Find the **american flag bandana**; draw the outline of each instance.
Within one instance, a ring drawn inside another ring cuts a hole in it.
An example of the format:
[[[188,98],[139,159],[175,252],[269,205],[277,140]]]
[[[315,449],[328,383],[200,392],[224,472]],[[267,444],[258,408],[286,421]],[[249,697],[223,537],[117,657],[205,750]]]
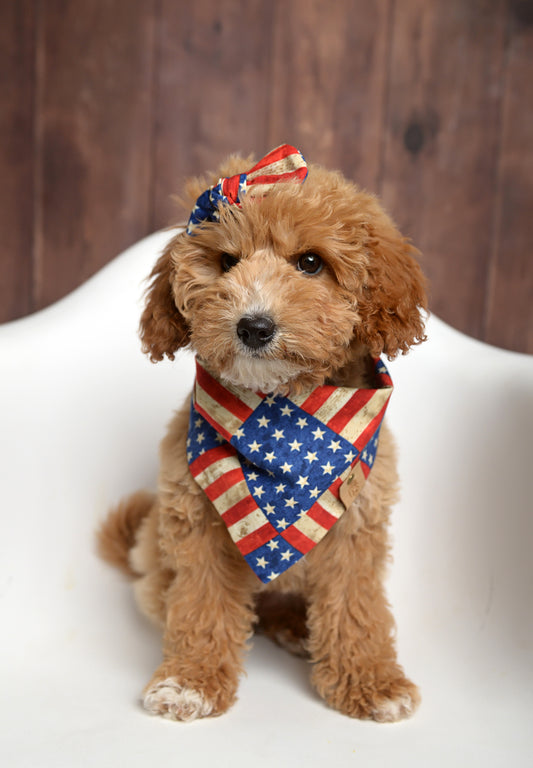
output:
[[[222,384],[197,359],[197,375],[193,391],[187,447],[187,457],[192,475],[218,511],[238,549],[262,582],[269,583],[310,551],[327,533],[361,489],[371,470],[376,454],[380,428],[392,390],[392,382],[384,363],[379,358],[375,362],[376,389],[357,389],[324,385],[297,396],[266,395]]]
[[[274,184],[291,182],[302,183],[305,179],[308,172],[306,163],[301,153],[295,148],[286,144],[271,151],[246,173],[220,179],[217,184],[206,190],[197,200],[188,222],[187,233],[192,234],[196,226],[204,221],[219,221],[219,205],[240,205],[242,198],[245,194],[255,197],[261,197],[267,194],[269,190]]]

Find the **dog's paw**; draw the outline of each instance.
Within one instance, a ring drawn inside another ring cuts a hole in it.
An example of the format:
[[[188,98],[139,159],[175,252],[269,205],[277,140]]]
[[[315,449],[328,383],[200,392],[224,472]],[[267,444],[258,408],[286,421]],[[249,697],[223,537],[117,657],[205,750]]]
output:
[[[206,717],[214,713],[213,703],[206,699],[202,693],[189,687],[182,686],[175,677],[170,677],[149,685],[144,694],[143,703],[146,710],[152,714],[162,716],[172,720],[188,722],[200,717]]]
[[[401,678],[392,682],[390,691],[382,693],[376,692],[375,697],[371,697],[373,705],[371,711],[371,718],[378,722],[387,723],[397,722],[397,721],[408,718],[416,711],[420,702],[420,695],[416,686],[405,678]]]
[[[371,719],[381,723],[398,721],[410,717],[416,710],[420,702],[420,695],[417,687],[401,674],[383,678],[353,674],[335,676],[331,669],[325,669],[318,663],[313,672],[312,681],[316,689],[329,706],[349,716],[360,719]]]

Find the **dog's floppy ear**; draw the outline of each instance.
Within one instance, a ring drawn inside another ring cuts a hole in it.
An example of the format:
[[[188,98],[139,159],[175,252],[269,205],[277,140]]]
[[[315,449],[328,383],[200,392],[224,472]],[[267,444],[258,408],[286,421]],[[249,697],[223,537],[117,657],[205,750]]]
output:
[[[187,345],[189,341],[189,328],[181,313],[177,309],[174,299],[171,282],[173,273],[172,257],[170,244],[156,263],[150,276],[151,282],[146,294],[146,305],[141,317],[140,326],[140,333],[143,351],[148,354],[152,362],[161,361],[166,355],[170,360],[174,360],[174,354],[178,349]]]
[[[357,335],[368,347],[373,355],[386,354],[391,360],[400,352],[405,355],[410,346],[425,341],[424,322],[421,312],[427,309],[426,282],[416,257],[418,253],[406,238],[401,235],[387,215],[383,212],[369,227],[367,274],[358,297],[358,307],[361,323],[356,330]]]

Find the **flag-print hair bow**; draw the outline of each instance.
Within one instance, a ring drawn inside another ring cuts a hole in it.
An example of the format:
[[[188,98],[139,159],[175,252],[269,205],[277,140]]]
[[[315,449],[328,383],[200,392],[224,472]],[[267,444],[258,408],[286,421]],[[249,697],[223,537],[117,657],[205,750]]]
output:
[[[209,188],[199,196],[190,216],[187,228],[187,233],[192,234],[196,226],[204,221],[219,221],[219,205],[239,205],[245,194],[261,197],[265,195],[273,185],[286,182],[301,183],[305,180],[308,172],[305,159],[297,149],[289,145],[285,144],[271,151],[246,173],[220,179],[217,184]]]

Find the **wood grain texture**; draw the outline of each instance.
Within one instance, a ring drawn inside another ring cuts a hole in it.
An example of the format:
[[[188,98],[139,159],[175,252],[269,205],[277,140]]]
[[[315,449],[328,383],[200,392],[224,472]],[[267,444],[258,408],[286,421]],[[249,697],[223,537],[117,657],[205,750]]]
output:
[[[402,0],[396,7],[392,45],[385,159],[382,190],[384,200],[403,230],[423,252],[425,269],[431,284],[431,310],[455,326],[479,337],[483,329],[485,286],[492,244],[500,118],[500,103],[505,41],[504,31],[505,3],[497,0],[450,0],[446,3],[421,0]]]
[[[127,245],[132,243],[147,232],[151,186],[151,112],[153,69],[153,3],[140,0],[111,0],[107,2],[68,3],[63,0],[48,0],[40,5],[37,70],[37,190],[35,274],[35,302],[38,307],[47,305],[86,279]]]
[[[277,2],[273,47],[272,79],[270,87],[269,134],[271,146],[286,142],[297,145],[309,159],[329,167],[338,168],[363,187],[376,191],[381,170],[381,140],[387,82],[388,48],[391,18],[391,2],[385,0],[369,3],[364,0],[339,0],[327,4],[320,0],[294,0],[289,3]]]
[[[198,0],[188,3],[177,3],[172,0],[162,0],[158,34],[158,82],[156,106],[154,225],[164,226],[186,216],[170,198],[179,192],[186,177],[215,169],[228,154],[235,152],[250,154],[268,150],[267,141],[268,92],[274,3],[257,0]]]
[[[30,0],[20,2],[4,3],[0,11],[0,252],[0,321],[28,313],[33,309],[32,296],[33,267],[34,151],[34,90],[35,26],[34,3]]]
[[[533,87],[532,69],[533,47],[533,2],[512,2],[509,7],[507,26],[509,39],[506,65],[501,136],[499,175],[497,189],[497,208],[493,247],[493,257],[487,300],[486,326],[482,335],[488,342],[508,348],[533,352]]]

